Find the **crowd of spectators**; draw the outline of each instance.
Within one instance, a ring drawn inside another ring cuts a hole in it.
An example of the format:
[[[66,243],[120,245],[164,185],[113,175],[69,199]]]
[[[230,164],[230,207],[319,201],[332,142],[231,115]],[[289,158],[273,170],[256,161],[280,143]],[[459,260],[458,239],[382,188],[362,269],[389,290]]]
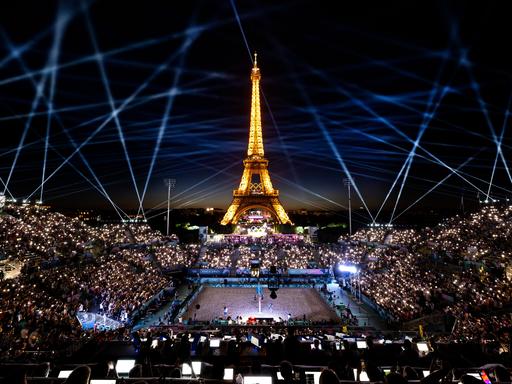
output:
[[[306,242],[295,244],[223,245],[192,245],[168,244],[164,236],[144,224],[130,225],[112,224],[94,227],[39,206],[21,205],[8,205],[0,217],[0,256],[23,261],[25,266],[17,278],[0,282],[0,348],[3,354],[11,354],[36,348],[58,348],[83,335],[75,316],[78,311],[96,311],[129,324],[133,314],[157,293],[172,283],[166,272],[175,268],[198,266],[205,268],[250,268],[251,259],[259,259],[263,268],[275,266],[284,271],[297,268],[329,268],[340,263],[357,265],[360,273],[347,279],[349,286],[362,294],[375,304],[383,316],[400,323],[439,314],[454,318],[450,340],[478,341],[497,340],[512,326],[509,308],[512,300],[511,264],[512,248],[512,207],[489,205],[468,216],[448,219],[437,226],[420,230],[366,227],[350,237],[343,237],[337,244],[314,244]]]
[[[435,227],[417,231],[409,230],[395,230],[388,228],[369,228],[358,232],[350,239],[346,237],[341,240],[354,252],[360,254],[361,273],[359,279],[352,279],[352,285],[378,305],[392,320],[401,322],[440,312],[456,318],[452,335],[458,339],[488,339],[490,329],[495,339],[497,331],[512,326],[510,311],[501,312],[512,304],[512,283],[510,274],[512,249],[512,206],[485,206],[467,217],[456,217],[448,219]]]
[[[21,272],[15,279],[7,279],[0,282],[0,355],[14,356],[27,351],[58,349],[68,346],[84,334],[76,317],[76,313],[91,311],[128,324],[132,322],[134,314],[146,303],[165,288],[173,285],[172,279],[166,275],[165,268],[190,263],[197,246],[166,245],[162,236],[147,225],[124,226],[113,224],[96,227],[88,226],[79,220],[49,211],[46,207],[9,205],[0,216],[0,250],[3,258],[25,262]]]
[[[346,258],[343,252],[343,246],[339,244],[314,244],[310,242],[304,242],[299,244],[259,244],[255,245],[233,244],[213,244],[205,247],[205,251],[200,260],[200,266],[203,268],[229,268],[234,267],[238,269],[249,269],[251,264],[251,260],[260,260],[260,267],[267,269],[273,266],[284,269],[328,268],[332,265]]]

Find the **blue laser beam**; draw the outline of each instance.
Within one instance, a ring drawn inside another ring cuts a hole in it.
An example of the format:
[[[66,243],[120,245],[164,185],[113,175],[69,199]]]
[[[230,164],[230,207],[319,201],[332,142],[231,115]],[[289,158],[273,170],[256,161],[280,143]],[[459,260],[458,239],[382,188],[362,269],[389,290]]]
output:
[[[35,91],[35,96],[31,104],[30,112],[21,135],[19,143],[17,147],[14,159],[10,170],[7,178],[5,182],[4,190],[4,194],[5,194],[18,160],[20,153],[23,148],[26,137],[30,128],[33,116],[32,113],[37,109],[40,100],[43,94],[45,85],[47,80],[47,73],[41,77]],[[2,31],[2,36],[7,46],[11,49],[12,47],[3,30]],[[17,53],[14,57],[18,57]]]
[[[69,14],[64,12],[60,7],[54,32],[54,38],[50,53],[50,66],[56,67],[58,61],[61,43],[66,26],[69,20]],[[41,182],[42,184],[44,182],[46,170],[48,149],[50,136],[52,115],[53,113],[53,103],[56,85],[57,71],[53,70],[50,74],[50,87],[48,103],[48,110],[46,130],[44,154]],[[43,203],[44,186],[42,185],[40,192],[40,202]]]
[[[110,113],[106,119],[67,157],[44,181],[43,184],[47,182],[51,178],[85,146],[114,118],[114,113]],[[124,99],[120,106],[114,110],[117,115],[122,112],[160,73],[165,67],[161,65],[157,67],[157,68],[128,98]],[[40,186],[29,195],[29,198],[35,193],[39,190]]]
[[[142,206],[142,201],[129,155],[123,130],[119,118],[113,98],[102,56],[88,10],[85,6],[85,2],[82,0],[82,7],[91,41],[93,45],[96,56],[96,61],[100,71],[101,77],[113,115],[116,128],[122,145],[123,151],[128,167],[134,188],[139,202],[139,206],[144,217],[144,210]]]
[[[500,151],[501,151],[501,146],[506,128],[510,114],[510,110],[512,99],[512,94],[511,94],[507,108],[505,112],[504,119],[501,131],[496,150],[496,155],[494,161],[488,188],[487,193],[486,199],[489,200],[492,186],[497,164],[498,159]]]
[[[411,204],[401,212],[393,218],[393,219],[390,223],[397,219],[416,204],[442,184],[449,178],[455,174],[455,172],[451,172],[441,180],[438,182]],[[456,168],[458,170],[463,169],[462,168],[474,159],[476,155],[473,155],[466,160]]]
[[[180,50],[180,57],[178,67],[175,72],[172,84],[169,90],[169,94],[159,129],[157,138],[148,172],[142,193],[141,204],[138,211],[142,208],[142,204],[145,198],[147,190],[153,171],[154,166],[160,149],[161,143],[165,133],[176,95],[178,94],[177,89],[181,76],[186,54],[190,48],[195,39],[199,38],[199,34],[191,34],[186,37]]]
[[[433,117],[433,113],[427,118],[427,113],[431,107],[435,96],[437,93],[439,88],[438,84],[440,80],[444,68],[446,64],[446,60],[443,60],[442,64],[438,73],[435,81],[428,98],[426,111],[424,115],[423,121],[414,145],[411,151],[407,157],[389,190],[376,215],[375,218],[376,221],[380,213],[387,201],[390,195],[401,176],[403,171],[407,167],[406,174],[410,168],[411,158],[411,153],[415,153],[417,145],[423,134],[426,129],[427,124],[425,120],[427,119],[430,121]],[[405,182],[406,177],[404,177],[404,181],[402,184],[402,189]],[[395,207],[397,206],[399,197],[396,202]],[[399,194],[401,194],[401,190]]]

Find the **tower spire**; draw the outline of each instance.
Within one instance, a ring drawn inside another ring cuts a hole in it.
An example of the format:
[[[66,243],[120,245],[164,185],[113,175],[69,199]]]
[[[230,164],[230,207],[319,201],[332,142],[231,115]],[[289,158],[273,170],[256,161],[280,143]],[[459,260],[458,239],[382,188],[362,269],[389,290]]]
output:
[[[292,224],[279,199],[279,191],[273,187],[268,170],[268,161],[264,156],[262,132],[259,82],[261,77],[259,68],[257,64],[257,54],[255,53],[251,74],[252,88],[250,127],[247,155],[243,162],[244,166],[244,170],[240,182],[239,187],[233,191],[233,199],[221,222],[222,225],[230,224],[236,224],[241,216],[250,209],[262,209],[270,213],[279,223],[286,224]]]
[[[260,102],[260,89],[259,84],[261,77],[260,71],[257,65],[257,54],[255,51],[254,58],[254,65],[251,72],[252,90],[251,104],[250,127],[249,139],[247,155],[251,157],[255,156],[264,157],[264,152],[262,134],[261,111]]]

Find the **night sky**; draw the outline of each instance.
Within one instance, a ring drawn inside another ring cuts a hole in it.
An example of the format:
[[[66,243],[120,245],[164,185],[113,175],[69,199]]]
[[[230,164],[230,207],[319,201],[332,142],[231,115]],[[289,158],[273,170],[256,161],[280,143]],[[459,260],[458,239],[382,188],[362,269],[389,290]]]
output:
[[[404,210],[441,209],[460,206],[462,195],[468,204],[479,199],[512,197],[512,180],[508,172],[512,155],[512,126],[505,120],[512,93],[510,46],[512,28],[505,2],[395,1],[283,1],[94,1],[10,1],[0,5],[0,174],[7,197],[39,199],[44,170],[43,202],[62,207],[111,207],[136,208],[144,194],[144,208],[165,207],[166,191],[163,178],[176,178],[173,207],[227,207],[240,179],[247,143],[250,101],[250,52],[257,51],[261,75],[264,142],[273,184],[280,190],[283,207],[336,210],[348,205],[344,178],[354,179],[353,201],[361,220],[378,215],[377,222],[398,218]]]

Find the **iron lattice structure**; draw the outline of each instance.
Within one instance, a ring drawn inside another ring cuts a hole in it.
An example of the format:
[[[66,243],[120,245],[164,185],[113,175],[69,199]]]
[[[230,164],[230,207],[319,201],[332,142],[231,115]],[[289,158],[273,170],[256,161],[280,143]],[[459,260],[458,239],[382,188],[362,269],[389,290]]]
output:
[[[261,76],[260,71],[257,65],[257,56],[255,55],[254,65],[251,72],[252,90],[250,124],[249,140],[248,144],[247,155],[243,162],[244,169],[238,189],[233,190],[233,200],[221,222],[222,225],[232,224],[236,224],[243,213],[251,209],[262,209],[270,212],[275,219],[281,224],[292,224],[279,199],[279,191],[273,187],[268,170],[268,161],[264,156],[263,136],[262,129],[260,99],[260,82]]]

